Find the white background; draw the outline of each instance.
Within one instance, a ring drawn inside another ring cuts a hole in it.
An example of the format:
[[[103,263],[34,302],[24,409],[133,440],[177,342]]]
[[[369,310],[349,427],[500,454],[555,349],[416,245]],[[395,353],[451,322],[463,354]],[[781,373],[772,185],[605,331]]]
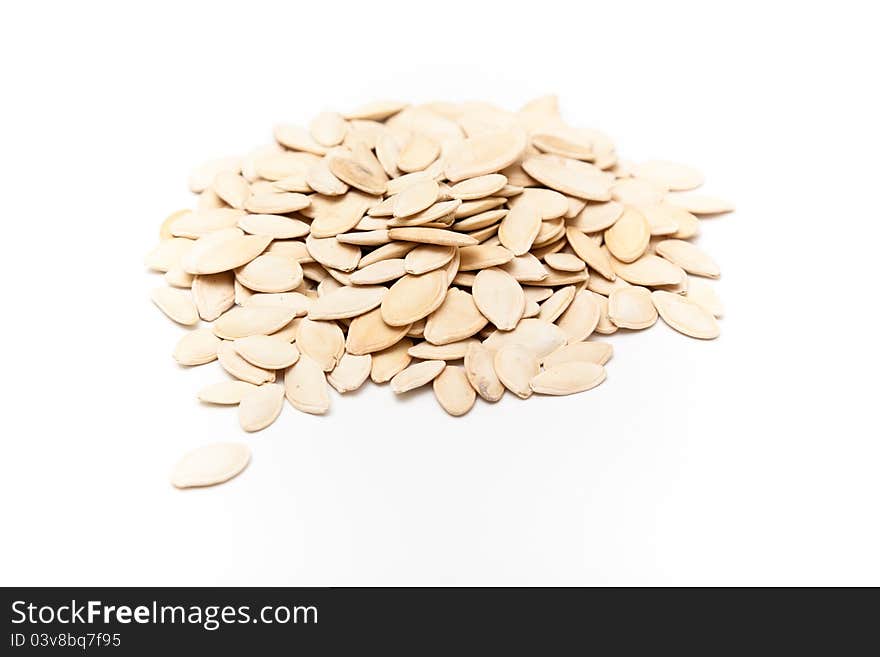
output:
[[[877,307],[878,169],[877,35],[867,3],[835,2],[824,12],[811,3],[582,3],[406,2],[6,3],[0,23],[3,213],[3,450],[0,459],[0,583],[36,585],[393,585],[880,584]],[[233,409],[203,407],[194,399],[199,386],[223,378],[217,364],[185,371],[169,355],[182,330],[159,314],[147,295],[162,280],[141,265],[166,214],[193,202],[184,184],[190,167],[209,157],[239,153],[271,139],[271,125],[387,97],[413,101],[485,99],[511,109],[544,93],[557,93],[570,123],[608,131],[626,159],[666,158],[696,165],[708,176],[704,191],[736,200],[737,213],[705,221],[700,242],[723,266],[718,288],[727,307],[720,340],[707,343],[684,338],[661,323],[647,332],[609,337],[616,350],[605,385],[584,395],[478,405],[464,420],[445,416],[428,389],[399,400],[384,386],[333,399],[331,414],[314,418],[287,407],[279,421],[261,434],[242,434]],[[192,446],[231,438],[253,446],[253,461],[242,477],[218,488],[178,492],[166,480],[173,463]]]

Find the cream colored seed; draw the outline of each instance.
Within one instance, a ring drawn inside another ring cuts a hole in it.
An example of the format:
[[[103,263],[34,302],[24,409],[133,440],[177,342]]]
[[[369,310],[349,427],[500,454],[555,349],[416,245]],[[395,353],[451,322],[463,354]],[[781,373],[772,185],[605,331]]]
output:
[[[250,450],[246,445],[233,443],[214,443],[197,449],[187,453],[175,466],[171,476],[171,483],[178,488],[201,487],[222,483],[234,477],[244,470],[250,460]]]
[[[239,407],[239,419],[240,425],[244,431],[251,432],[260,431],[274,422],[282,411],[284,398],[284,387],[278,384],[268,383],[257,387],[243,395]]]
[[[207,162],[192,173],[188,185],[197,196],[191,209],[178,210],[162,220],[158,245],[146,256],[145,266],[162,273],[168,286],[153,292],[152,299],[170,318],[184,325],[212,322],[181,337],[172,353],[180,365],[199,365],[215,361],[237,380],[206,387],[198,395],[204,402],[239,406],[241,428],[255,432],[271,424],[281,411],[284,396],[300,411],[321,414],[329,409],[328,383],[342,394],[359,388],[369,377],[399,393],[432,382],[437,402],[453,417],[469,412],[477,396],[494,403],[508,388],[523,399],[535,392],[560,396],[589,389],[603,381],[612,346],[587,340],[591,335],[649,328],[659,318],[681,333],[703,339],[716,338],[722,307],[714,289],[695,277],[718,278],[720,269],[708,252],[688,241],[700,232],[700,216],[732,211],[733,203],[690,191],[703,184],[703,174],[689,166],[661,160],[631,161],[620,159],[611,138],[596,130],[570,127],[564,122],[555,97],[543,97],[512,113],[485,103],[407,105],[396,101],[375,101],[346,114],[328,110],[301,126],[282,124],[274,127],[275,142],[235,157]],[[220,482],[230,467],[222,472],[181,474],[180,485]],[[195,471],[215,456],[195,458]],[[231,459],[220,447],[215,460]],[[283,370],[284,386],[273,383]],[[463,359],[463,367],[445,364]]]

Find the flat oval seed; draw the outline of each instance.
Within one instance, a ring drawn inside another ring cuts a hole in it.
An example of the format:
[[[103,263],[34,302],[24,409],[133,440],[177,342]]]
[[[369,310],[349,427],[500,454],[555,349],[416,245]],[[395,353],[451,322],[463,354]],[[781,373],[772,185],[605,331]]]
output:
[[[332,147],[342,143],[347,131],[347,123],[340,113],[332,112],[322,112],[314,118],[309,127],[309,133],[314,140],[325,147]]]
[[[651,298],[651,294],[648,289],[638,286],[630,286],[613,290],[608,298],[608,317],[617,327],[638,330],[647,328],[653,325],[657,320],[658,315]]]
[[[414,133],[406,142],[400,151],[397,162],[397,166],[401,171],[408,172],[414,172],[423,170],[436,160],[440,152],[439,146],[435,141],[424,135],[419,133]]]
[[[464,415],[473,407],[476,399],[476,393],[470,384],[463,367],[457,366],[448,366],[433,380],[433,389],[435,396],[443,409],[451,415],[456,417]]]
[[[494,356],[494,368],[500,380],[506,388],[522,399],[526,399],[533,393],[529,385],[530,380],[540,372],[538,360],[533,351],[520,344],[508,344],[501,347]]]
[[[504,188],[507,184],[507,178],[501,174],[493,173],[468,179],[457,183],[451,187],[451,192],[452,198],[463,200],[473,200],[491,196]]]
[[[308,315],[309,319],[316,320],[331,320],[356,317],[379,307],[389,289],[381,286],[362,286],[358,287],[342,287],[321,297],[311,305]]]
[[[411,358],[408,353],[408,348],[412,345],[412,341],[406,337],[396,344],[381,351],[371,354],[372,359],[372,363],[370,375],[371,379],[374,383],[384,383],[388,381],[410,364]]]
[[[541,364],[547,369],[563,363],[583,361],[604,365],[611,357],[613,353],[613,346],[608,343],[587,341],[572,344],[561,347],[544,358]]]
[[[490,245],[478,245],[461,248],[459,252],[461,259],[459,266],[459,271],[470,271],[486,269],[503,265],[510,261],[514,258],[514,254],[508,249],[502,246]]]
[[[588,203],[582,211],[573,219],[567,222],[567,226],[578,230],[585,233],[594,233],[603,231],[612,226],[620,217],[624,210],[623,204],[613,201],[609,201],[604,203]]]
[[[239,405],[238,414],[240,426],[244,431],[251,432],[259,431],[271,425],[280,414],[283,407],[284,397],[284,387],[278,384],[264,384],[248,392],[243,396]]]
[[[713,287],[706,283],[698,280],[690,280],[686,294],[687,298],[696,303],[717,318],[722,316],[724,311],[721,301]]]
[[[245,216],[244,211],[230,208],[215,208],[199,210],[180,216],[170,227],[171,233],[176,236],[196,239],[223,229],[236,226],[241,217]]]
[[[390,326],[383,321],[381,309],[377,308],[354,319],[349,326],[346,343],[346,350],[353,355],[362,355],[388,349],[402,340],[407,334],[411,327],[410,323],[399,326]]]
[[[328,372],[332,370],[345,351],[345,337],[341,329],[336,323],[328,321],[314,321],[304,317],[299,326],[296,341],[296,345],[302,355],[306,355],[321,367],[323,371]]]
[[[442,345],[435,345],[428,342],[421,342],[413,346],[409,350],[410,356],[424,360],[456,360],[464,358],[466,351],[470,344],[477,341],[471,338],[449,343]]]
[[[604,381],[606,374],[603,366],[595,363],[582,361],[574,361],[560,364],[547,369],[533,377],[529,384],[533,391],[541,394],[554,395],[567,395],[588,390],[595,387]]]
[[[234,307],[219,317],[215,322],[213,326],[214,333],[219,337],[230,340],[255,335],[268,335],[280,329],[290,322],[297,314],[296,310],[290,307],[279,305],[250,305],[246,307]]]
[[[239,174],[232,171],[222,171],[216,175],[212,184],[214,192],[225,202],[233,208],[242,209],[246,200],[250,195],[250,188],[247,181]]]
[[[275,378],[275,372],[254,366],[242,358],[235,349],[231,341],[222,341],[218,349],[218,360],[222,368],[237,379],[256,385],[260,385],[269,382],[274,382]]]
[[[296,347],[282,337],[275,336],[255,335],[234,340],[233,345],[237,353],[250,363],[258,367],[269,370],[280,370],[294,364],[299,357],[299,352]]]
[[[628,283],[650,287],[665,285],[674,285],[680,282],[685,274],[680,267],[662,258],[652,255],[645,255],[631,263],[623,263],[616,260],[611,261],[616,274]]]
[[[577,291],[575,285],[570,285],[557,290],[552,296],[541,304],[538,318],[548,322],[553,322],[566,310],[573,300]]]
[[[549,253],[545,258],[545,262],[554,269],[562,271],[577,272],[584,270],[586,264],[583,260],[572,254],[566,253]]]
[[[218,484],[226,481],[234,477],[244,470],[250,459],[250,450],[246,445],[234,443],[215,443],[188,452],[175,466],[171,475],[171,483],[178,488],[200,487]]]
[[[286,370],[284,378],[285,396],[294,408],[303,412],[314,414],[324,414],[329,410],[330,402],[325,375],[322,367],[308,356],[303,354],[296,364]]]
[[[734,204],[726,200],[714,197],[689,193],[668,193],[665,198],[665,202],[685,210],[693,214],[715,214],[729,212],[733,211],[735,208]]]
[[[445,266],[455,257],[456,251],[456,246],[428,245],[418,246],[407,254],[404,263],[406,273],[416,275],[420,275],[438,269]]]
[[[256,389],[257,386],[243,381],[225,381],[209,385],[201,389],[198,394],[198,399],[203,402],[221,405],[235,405],[239,404],[242,398],[251,390]]]
[[[414,215],[427,209],[437,202],[439,194],[439,186],[432,178],[414,183],[395,196],[392,207],[392,215],[399,218]]]
[[[237,279],[248,288],[257,292],[272,293],[278,293],[293,290],[301,284],[303,279],[303,271],[301,265],[294,259],[278,255],[266,254],[257,257],[246,265],[236,270],[235,274]]]
[[[350,281],[356,285],[372,285],[396,280],[407,273],[404,258],[395,258],[374,263],[354,272],[350,276]]]
[[[478,309],[471,294],[456,288],[451,288],[447,293],[442,305],[432,313],[428,317],[424,332],[425,339],[432,344],[439,345],[447,344],[473,336],[486,326],[488,320]]]
[[[547,279],[549,275],[547,268],[533,255],[529,253],[525,253],[512,259],[511,261],[500,267],[512,276],[519,282],[537,282]]]
[[[447,287],[446,272],[442,269],[438,269],[419,276],[407,275],[403,277],[391,286],[381,303],[381,314],[385,323],[392,326],[402,326],[407,325],[426,317],[440,306],[445,298]]]
[[[361,251],[358,246],[341,243],[335,237],[317,238],[310,234],[306,241],[306,246],[310,255],[320,264],[344,272],[350,272],[356,269],[361,257]]]
[[[199,316],[190,291],[167,287],[160,287],[153,290],[151,298],[154,304],[167,316],[175,322],[185,325],[196,325],[199,321]]]
[[[614,199],[626,205],[635,206],[650,205],[658,203],[662,201],[665,195],[666,190],[661,186],[646,180],[633,178],[617,180],[612,187],[612,195]]]
[[[659,241],[655,248],[657,254],[679,266],[687,272],[696,275],[717,279],[720,275],[720,269],[715,261],[707,254],[698,247],[686,241],[674,239]]]
[[[523,163],[523,169],[531,176],[548,187],[561,193],[583,199],[598,201],[607,201],[611,199],[611,179],[599,169],[587,163],[560,157],[543,155],[526,158]]]
[[[216,360],[219,346],[221,341],[209,328],[203,328],[186,333],[178,342],[173,353],[173,357],[180,365],[193,366],[204,364]]]
[[[644,254],[649,244],[651,235],[650,225],[641,213],[633,207],[627,207],[616,223],[604,233],[605,244],[613,256],[622,262],[628,263],[636,260]]]
[[[362,246],[374,246],[386,244],[391,241],[387,229],[380,229],[379,230],[363,231],[358,231],[349,233],[337,234],[336,238],[338,242]]]
[[[566,334],[558,325],[536,318],[522,319],[513,331],[494,331],[483,343],[488,349],[496,351],[506,344],[521,344],[529,349],[540,359],[554,351],[566,343]]]
[[[327,377],[328,382],[341,394],[357,390],[366,380],[371,373],[372,358],[369,354],[363,355],[355,355],[345,352],[334,369]]]
[[[190,273],[200,275],[218,273],[238,268],[246,264],[258,256],[263,252],[272,240],[270,237],[259,235],[243,235],[233,236],[228,238],[207,242],[205,248],[200,248],[199,240],[183,263],[184,269]]]
[[[644,178],[664,187],[669,190],[689,190],[700,186],[703,182],[703,175],[694,168],[684,165],[666,161],[653,160],[639,164],[633,165],[633,175],[639,178]]]
[[[663,291],[655,291],[651,293],[652,299],[661,317],[670,327],[688,336],[700,339],[713,339],[720,335],[720,328],[712,314],[699,305],[681,295]]]
[[[425,244],[431,244],[445,246],[469,246],[478,244],[477,240],[467,235],[452,231],[434,228],[418,227],[405,227],[401,228],[393,228],[389,230],[389,237],[393,240],[407,241]]]
[[[250,214],[239,219],[238,226],[248,234],[259,235],[270,237],[274,239],[287,239],[301,237],[309,234],[309,224],[300,220],[272,214]]]
[[[470,343],[468,347],[464,360],[465,373],[472,387],[483,399],[492,403],[496,402],[503,396],[505,388],[499,379],[494,368],[494,357],[492,352],[483,345],[478,343]]]
[[[542,225],[542,219],[540,209],[533,205],[527,204],[519,204],[510,210],[501,222],[498,232],[499,242],[517,256],[527,254],[539,233]]]
[[[445,171],[447,179],[453,183],[483,175],[498,172],[519,160],[527,145],[526,133],[519,129],[488,132],[465,139],[449,156]]]
[[[441,360],[431,360],[429,361],[423,361],[407,367],[395,375],[390,382],[392,390],[398,395],[422,386],[430,382],[436,377],[445,369],[446,365],[445,361]]]
[[[145,258],[145,265],[151,269],[162,272],[166,272],[182,263],[184,257],[193,247],[196,241],[185,238],[172,238],[163,239]]]
[[[245,208],[248,212],[264,214],[286,214],[307,208],[310,203],[309,197],[299,193],[289,192],[262,193],[252,194],[245,203]]]
[[[474,301],[481,313],[499,329],[504,330],[510,330],[516,327],[523,314],[525,306],[525,298],[520,284],[508,273],[498,268],[491,268],[480,271],[476,276],[472,289]]]
[[[370,168],[353,157],[338,157],[331,157],[329,165],[331,172],[340,180],[368,194],[375,195],[382,195],[386,192],[387,177],[381,168],[377,171]]]
[[[223,171],[229,171],[237,174],[241,169],[242,158],[237,156],[226,157],[209,160],[198,167],[191,172],[188,181],[190,192],[199,193],[206,189],[211,185],[217,174]]]
[[[581,290],[575,297],[567,309],[556,322],[559,327],[566,335],[568,343],[579,342],[587,339],[597,326],[601,313],[600,306],[593,293],[587,290]]]

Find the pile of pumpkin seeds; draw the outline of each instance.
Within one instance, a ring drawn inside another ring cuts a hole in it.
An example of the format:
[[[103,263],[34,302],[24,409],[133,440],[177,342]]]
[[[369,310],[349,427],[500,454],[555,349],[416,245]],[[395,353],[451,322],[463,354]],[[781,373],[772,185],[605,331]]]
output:
[[[699,234],[700,217],[732,211],[725,200],[691,192],[703,183],[703,175],[689,166],[663,161],[630,162],[619,158],[612,140],[600,131],[569,126],[561,117],[555,97],[541,97],[512,113],[486,103],[408,105],[400,102],[374,102],[347,113],[322,112],[308,126],[276,125],[273,142],[245,155],[212,160],[195,169],[189,180],[196,207],[173,212],[161,225],[159,243],[147,257],[146,266],[163,273],[166,284],[154,291],[151,299],[172,320],[192,328],[172,352],[180,365],[197,366],[216,361],[232,377],[201,390],[197,397],[207,403],[236,405],[243,430],[260,431],[278,418],[286,399],[299,411],[323,415],[330,407],[329,385],[342,394],[357,389],[369,378],[399,394],[430,383],[441,408],[455,417],[469,412],[478,396],[495,403],[508,391],[524,399],[534,394],[566,395],[594,388],[603,381],[612,346],[591,336],[651,327],[659,318],[684,335],[708,340],[719,336],[720,301],[706,280],[720,276],[716,262],[690,240]]]

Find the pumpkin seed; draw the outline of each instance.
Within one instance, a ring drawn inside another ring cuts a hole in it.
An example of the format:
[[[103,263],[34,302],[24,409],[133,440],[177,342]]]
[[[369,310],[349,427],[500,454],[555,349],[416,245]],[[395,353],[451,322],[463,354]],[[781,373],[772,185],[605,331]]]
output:
[[[408,172],[412,172],[421,171],[428,167],[439,155],[440,149],[438,144],[427,136],[419,133],[414,133],[406,142],[400,151],[397,162],[397,166],[401,171]]]
[[[586,341],[571,344],[561,347],[544,358],[541,364],[546,368],[551,368],[562,363],[584,361],[603,365],[608,362],[613,354],[613,346],[607,343]]]
[[[497,351],[494,357],[494,368],[499,379],[506,388],[522,399],[528,398],[532,393],[529,383],[540,371],[538,360],[534,352],[523,345],[517,344],[506,344]]]
[[[409,348],[408,352],[412,357],[424,360],[456,360],[464,358],[468,346],[477,340],[471,339],[465,339],[460,341],[445,343],[442,345],[438,345],[427,342],[421,342]]]
[[[417,275],[423,274],[446,266],[454,257],[456,253],[456,246],[447,246],[426,244],[418,246],[407,254],[404,263],[406,273]]]
[[[669,292],[655,290],[651,294],[655,306],[664,322],[677,331],[694,338],[705,339],[713,339],[720,335],[720,329],[713,315],[701,306],[686,297]]]
[[[244,431],[251,432],[259,431],[271,425],[280,414],[283,406],[285,391],[282,385],[267,383],[251,390],[244,394],[240,402],[238,412],[240,426]]]
[[[374,383],[384,383],[389,381],[397,374],[406,368],[412,360],[408,353],[409,348],[413,342],[406,337],[394,345],[375,353],[371,354],[372,362],[370,375],[371,379]]]
[[[657,320],[657,313],[651,298],[651,293],[648,289],[638,286],[630,286],[613,290],[608,298],[608,317],[617,327],[637,330],[651,327]]]
[[[440,306],[445,298],[447,287],[447,276],[445,270],[437,269],[421,275],[407,275],[399,279],[389,290],[383,299],[381,305],[381,314],[385,323],[392,326],[404,326],[426,317]]]
[[[606,376],[604,367],[596,363],[583,361],[572,361],[559,364],[547,369],[533,377],[529,383],[531,390],[540,394],[553,395],[568,395],[588,390],[595,387],[604,381]]]
[[[214,323],[213,328],[214,332],[218,337],[230,340],[256,335],[268,335],[280,329],[290,322],[297,314],[296,309],[281,305],[264,305],[255,304],[244,307],[234,307],[222,314]]]
[[[660,256],[672,262],[691,274],[717,279],[720,275],[720,269],[713,259],[698,247],[689,242],[676,239],[671,239],[658,242],[655,247],[656,253]]]
[[[319,298],[310,308],[308,314],[309,319],[316,320],[331,320],[356,317],[379,307],[389,288],[378,286],[368,286],[350,287],[344,286]]]
[[[474,301],[480,312],[500,330],[510,330],[516,327],[524,312],[525,300],[524,294],[520,285],[510,274],[499,268],[489,268],[481,271],[477,274],[472,289]]]
[[[455,417],[461,416],[470,411],[476,401],[476,394],[467,377],[464,368],[459,366],[447,366],[433,381],[433,390],[436,398],[441,406],[446,412]]]
[[[216,337],[210,329],[203,328],[186,333],[178,342],[173,353],[173,357],[180,365],[191,366],[200,365],[216,360],[220,339]]]
[[[285,371],[284,382],[285,396],[294,408],[303,412],[311,414],[324,414],[329,410],[330,402],[324,370],[320,365],[307,355],[303,354],[294,365]]]
[[[645,253],[650,242],[651,232],[650,226],[645,218],[639,211],[632,207],[627,207],[614,225],[605,231],[604,236],[605,243],[608,249],[614,257],[622,262],[629,263],[635,261]]]
[[[601,314],[599,305],[593,293],[587,290],[583,290],[576,294],[570,305],[558,319],[557,324],[562,331],[566,334],[568,343],[583,341],[590,336],[597,326]]]
[[[195,304],[189,291],[166,287],[158,287],[152,292],[151,299],[160,310],[173,321],[185,325],[196,325],[199,321],[199,316]]]
[[[239,355],[253,365],[269,370],[280,370],[294,364],[299,357],[299,352],[296,347],[282,337],[271,335],[254,335],[234,340],[232,344]]]
[[[296,345],[301,354],[308,356],[311,360],[319,365],[324,372],[329,372],[335,367],[345,350],[345,337],[341,329],[336,323],[327,321],[316,321],[304,317],[299,326],[296,341]]]
[[[232,341],[225,340],[219,345],[217,353],[219,362],[222,368],[239,380],[256,385],[275,381],[275,372],[258,367],[251,364],[242,358],[235,349]]]
[[[642,163],[633,166],[633,175],[639,178],[648,180],[668,189],[676,191],[683,190],[689,190],[700,186],[703,182],[703,175],[694,168],[684,165],[666,161],[653,160]]]
[[[518,129],[492,131],[466,139],[458,145],[450,155],[445,170],[446,178],[453,183],[487,174],[499,172],[516,162],[526,148],[527,140],[525,133]]]
[[[171,475],[171,483],[178,488],[203,487],[222,483],[231,479],[243,471],[250,461],[250,450],[246,445],[235,443],[215,443],[188,452],[175,466]]]
[[[356,355],[345,353],[327,377],[327,381],[341,394],[357,390],[366,380],[370,375],[372,364],[372,358],[369,354],[363,355]]]
[[[420,362],[409,366],[397,373],[390,381],[391,388],[397,394],[401,394],[422,386],[430,382],[436,377],[445,369],[446,365],[445,361],[441,360],[431,360]]]
[[[723,316],[723,306],[720,299],[714,289],[708,284],[704,282],[696,280],[690,280],[686,294],[687,298],[705,309],[717,318]]]
[[[393,240],[397,240],[445,246],[468,246],[478,244],[478,241],[470,236],[452,231],[434,228],[416,227],[405,227],[401,228],[393,228],[389,230],[389,237]]]
[[[237,405],[246,394],[257,387],[253,384],[242,381],[226,381],[206,386],[199,391],[198,398],[202,402],[221,405]]]
[[[404,258],[395,258],[377,262],[355,271],[350,276],[350,281],[356,285],[373,285],[396,280],[407,273]]]

